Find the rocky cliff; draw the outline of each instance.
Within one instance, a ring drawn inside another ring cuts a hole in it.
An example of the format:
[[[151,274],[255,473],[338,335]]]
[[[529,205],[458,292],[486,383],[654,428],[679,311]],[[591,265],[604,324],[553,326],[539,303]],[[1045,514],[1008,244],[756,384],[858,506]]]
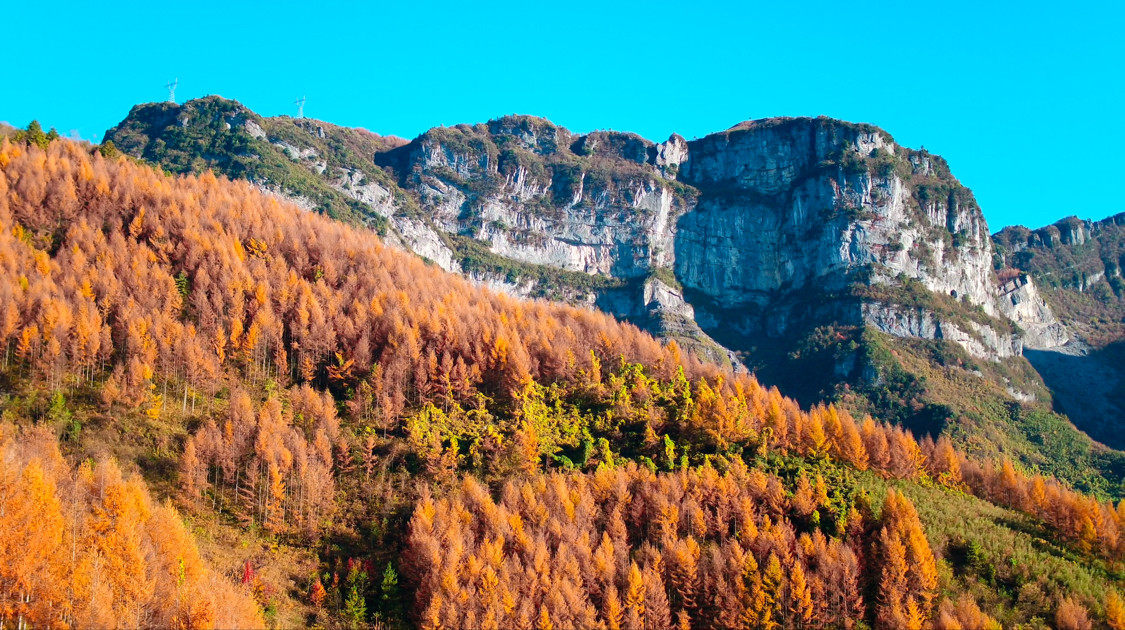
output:
[[[1022,339],[1002,317],[987,225],[971,193],[954,179],[942,158],[896,145],[890,136],[875,127],[822,118],[756,120],[690,144],[681,179],[700,190],[697,206],[681,218],[676,253],[676,273],[712,326],[737,329],[748,335],[785,335],[796,326],[815,320],[866,324],[895,335],[953,340],[978,357],[999,358],[1020,354]]]
[[[481,124],[432,129],[410,142],[305,119],[263,118],[234,102],[209,96],[180,106],[165,103],[139,106],[105,137],[125,150],[181,172],[213,167],[332,214],[372,225],[388,240],[450,269],[507,291],[592,304],[717,357],[725,355],[711,339],[717,335],[734,353],[748,351],[759,335],[779,337],[819,320],[867,326],[898,336],[951,340],[979,358],[997,359],[1019,355],[1025,342],[1038,348],[1064,343],[1067,337],[1029,280],[1005,290],[993,272],[993,253],[986,223],[971,193],[957,182],[942,158],[902,147],[881,129],[824,118],[779,118],[748,122],[690,143],[675,135],[659,145],[633,134],[610,132],[576,134],[540,118],[513,115]]]
[[[503,259],[617,279],[625,285],[595,287],[572,295],[667,334],[693,337],[720,336],[733,351],[747,350],[737,337],[781,336],[814,320],[868,324],[894,335],[951,339],[975,355],[994,359],[1019,355],[1023,340],[1006,316],[1017,314],[1000,295],[987,227],[972,194],[954,179],[942,158],[898,146],[881,129],[823,118],[757,120],[688,144],[677,135],[658,145],[631,134],[599,132],[579,136],[536,117],[506,117],[487,124],[434,129],[408,144],[375,157],[376,163],[397,174],[400,187],[417,192],[426,217],[441,232],[472,238]],[[1030,287],[1021,297],[1020,324],[1035,329],[1056,325],[1048,309]],[[1035,343],[1050,343],[1049,335],[1035,334]]]

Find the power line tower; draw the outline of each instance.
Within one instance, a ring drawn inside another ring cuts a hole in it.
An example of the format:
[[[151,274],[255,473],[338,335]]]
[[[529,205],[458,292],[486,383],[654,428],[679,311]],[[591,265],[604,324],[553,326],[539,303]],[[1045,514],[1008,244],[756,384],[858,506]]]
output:
[[[172,81],[166,84],[166,88],[168,89],[169,93],[168,101],[172,103],[176,103],[175,96],[175,91],[178,84],[178,77]]]
[[[303,118],[303,108],[306,101],[306,97],[302,96],[294,101],[294,103],[297,107],[297,119]]]

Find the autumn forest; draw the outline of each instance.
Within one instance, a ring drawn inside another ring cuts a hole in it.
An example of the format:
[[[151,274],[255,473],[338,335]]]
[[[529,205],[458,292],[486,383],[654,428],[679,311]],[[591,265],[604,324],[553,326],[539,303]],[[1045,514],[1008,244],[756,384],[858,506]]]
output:
[[[172,177],[135,159],[74,141],[20,136],[0,140],[0,628],[179,627],[572,628],[616,630],[826,628],[1125,627],[1125,503],[1097,499],[1007,459],[970,458],[944,436],[917,436],[901,427],[825,404],[804,408],[751,375],[716,366],[601,312],[544,301],[519,300],[479,286],[382,242],[373,232],[305,211],[248,183],[205,175]]]

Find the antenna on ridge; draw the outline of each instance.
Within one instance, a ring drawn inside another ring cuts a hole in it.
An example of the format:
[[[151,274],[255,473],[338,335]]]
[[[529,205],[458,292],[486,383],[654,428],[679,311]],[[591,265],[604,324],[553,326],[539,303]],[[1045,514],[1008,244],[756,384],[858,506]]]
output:
[[[176,78],[171,82],[165,85],[169,92],[168,102],[175,103],[175,91],[178,84],[178,78]]]
[[[302,96],[294,101],[294,104],[297,105],[297,119],[303,118],[303,107],[306,101],[306,97]]]

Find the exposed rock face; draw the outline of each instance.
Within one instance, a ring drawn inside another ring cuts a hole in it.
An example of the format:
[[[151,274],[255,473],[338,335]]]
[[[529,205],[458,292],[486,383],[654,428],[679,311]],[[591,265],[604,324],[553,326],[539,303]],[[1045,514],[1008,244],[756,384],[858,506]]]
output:
[[[1125,225],[1125,212],[1097,221],[1083,220],[1073,216],[1065,218],[1051,225],[1034,230],[1021,226],[1014,226],[1003,229],[997,236],[1012,252],[1018,252],[1028,248],[1044,248],[1051,249],[1065,245],[1082,245],[1106,232],[1113,232]]]
[[[394,224],[395,229],[389,242],[433,261],[444,270],[454,272],[461,272],[461,267],[453,253],[434,229],[423,221],[410,217],[396,217]]]
[[[975,356],[994,359],[1007,358],[1021,354],[1023,347],[1022,339],[1017,336],[996,331],[994,328],[969,321],[963,327],[942,318],[931,311],[921,308],[911,308],[878,303],[867,303],[862,305],[862,317],[864,322],[884,332],[900,337],[910,337],[951,341],[959,345]]]
[[[1069,217],[1047,226],[1034,230],[1019,226],[1008,227],[993,236],[997,261],[1007,268],[1001,272],[1006,279],[1004,289],[1010,289],[1017,277],[1033,279],[1054,313],[1069,330],[1069,334],[1095,347],[1111,344],[1125,337],[1125,280],[1122,276],[1122,269],[1125,265],[1125,212],[1099,221],[1080,220],[1076,217]],[[1016,312],[1008,315],[1015,321],[1026,315],[1025,301],[1020,301]],[[1032,327],[1025,325],[1030,337],[1034,335]]]
[[[677,135],[658,146],[634,134],[600,132],[579,136],[539,118],[508,117],[482,125],[434,129],[403,147],[376,157],[377,163],[397,171],[401,187],[417,191],[428,222],[441,232],[475,239],[504,260],[614,280],[601,288],[562,290],[568,299],[594,305],[644,326],[653,331],[691,344],[712,358],[728,361],[728,355],[696,325],[693,310],[684,300],[679,288],[650,276],[663,270],[673,285],[671,270],[675,261],[677,217],[693,209],[695,191],[671,179],[687,155],[687,143]],[[526,295],[538,291],[534,283],[507,281],[486,270],[467,269],[468,275],[486,284]]]
[[[688,157],[688,144],[686,140],[677,134],[673,134],[666,142],[656,145],[655,150],[655,164],[666,176],[673,175],[678,171],[680,166]]]
[[[1055,275],[1055,284],[1084,291],[1105,278],[1122,277],[1121,267],[1125,265],[1125,211],[1099,221],[1083,220],[1073,216],[1035,230],[1020,226],[1007,227],[995,235],[994,239],[1005,261],[1033,273]],[[1030,264],[1036,253],[1055,252],[1073,259],[1065,262],[1081,275],[1067,277],[1051,264],[1060,262],[1048,256],[1041,256],[1044,260]],[[1080,247],[1088,244],[1092,246],[1085,248]]]
[[[997,301],[1003,315],[1018,325],[1024,331],[1023,342],[1028,349],[1046,349],[1065,345],[1070,339],[1070,334],[1057,319],[1045,301],[1041,298],[1037,289],[1029,277],[1020,275],[999,287]]]
[[[1019,225],[1006,228],[993,236],[998,260],[1004,265],[1001,304],[1007,316],[1025,328],[1026,356],[1051,391],[1055,403],[1076,425],[1092,437],[1114,448],[1125,448],[1125,436],[1120,423],[1125,405],[1125,295],[1122,268],[1125,264],[1125,212],[1097,222],[1069,217],[1035,231]],[[1042,294],[1061,323],[1045,326],[1023,323],[1029,312],[1033,321],[1050,322],[1037,307],[1038,301],[1027,293]]]
[[[898,146],[880,129],[827,119],[774,119],[753,122],[689,143],[677,135],[658,145],[631,134],[597,132],[579,137],[540,118],[508,117],[482,125],[436,129],[376,160],[399,173],[402,187],[418,190],[427,215],[440,230],[484,241],[492,253],[520,262],[641,282],[645,288],[608,289],[584,299],[660,333],[702,337],[703,332],[780,335],[817,319],[867,324],[894,335],[954,340],[976,356],[996,359],[1020,354],[1023,340],[995,319],[1009,317],[1028,331],[1037,348],[1065,342],[1065,334],[1030,284],[1000,298],[992,268],[992,250],[987,225],[971,193],[954,179],[942,158]],[[973,316],[956,321],[899,291],[910,280]],[[644,278],[670,268],[688,295],[663,283],[663,293]],[[857,298],[848,291],[857,284],[888,287],[881,295]]]
[[[946,194],[922,200],[892,167],[880,175],[864,159],[881,152],[888,165],[909,163],[910,177],[932,173],[934,158],[897,147],[879,130],[827,120],[802,119],[767,125],[755,125],[707,137],[693,144],[682,177],[702,191],[697,210],[682,219],[677,269],[684,282],[727,304],[763,304],[771,292],[806,288],[833,289],[842,287],[851,272],[867,266],[883,281],[901,274],[921,280],[932,292],[955,292],[991,309],[991,251],[983,218],[968,192],[954,182],[939,181],[939,185],[956,186]],[[843,164],[848,158],[865,162]]]
[[[656,146],[636,135],[601,132],[580,137],[540,119],[509,117],[484,125],[430,131],[385,160],[407,174],[402,185],[418,190],[427,216],[443,231],[468,235],[487,243],[492,251],[510,259],[592,274],[599,273],[622,278],[637,278],[653,268],[671,266],[673,252],[674,218],[690,208],[690,201],[674,191],[646,161]],[[665,160],[679,158],[675,146],[666,148]],[[621,177],[614,166],[634,171]]]
[[[876,128],[823,119],[798,119],[752,123],[693,142],[681,177],[701,191],[698,207],[680,220],[676,270],[684,285],[701,293],[726,311],[740,309],[744,320],[737,323],[747,331],[763,329],[781,333],[789,327],[786,309],[767,308],[814,293],[839,291],[852,281],[855,272],[866,271],[871,282],[893,284],[899,274],[921,281],[929,291],[957,295],[992,312],[991,253],[985,223],[970,194],[952,179],[933,176],[940,159],[896,147],[887,135]],[[942,193],[919,197],[917,186],[911,187],[903,178],[930,177]]]
[[[899,147],[878,128],[826,119],[785,119],[751,122],[691,143],[679,177],[699,190],[698,205],[680,218],[676,252],[676,276],[700,300],[695,307],[712,311],[706,319],[718,327],[735,327],[744,334],[784,334],[794,326],[817,320],[867,324],[893,335],[954,341],[977,357],[1002,358],[1020,354],[1022,340],[982,316],[956,322],[897,292],[905,278],[918,282],[932,293],[951,297],[971,315],[977,306],[986,316],[1008,316],[1034,331],[1034,341],[1040,348],[1066,341],[1048,307],[1028,284],[1000,306],[992,266],[992,251],[986,223],[970,192],[955,181],[941,158]],[[829,303],[857,282],[888,287],[881,299],[837,300],[834,308]]]

